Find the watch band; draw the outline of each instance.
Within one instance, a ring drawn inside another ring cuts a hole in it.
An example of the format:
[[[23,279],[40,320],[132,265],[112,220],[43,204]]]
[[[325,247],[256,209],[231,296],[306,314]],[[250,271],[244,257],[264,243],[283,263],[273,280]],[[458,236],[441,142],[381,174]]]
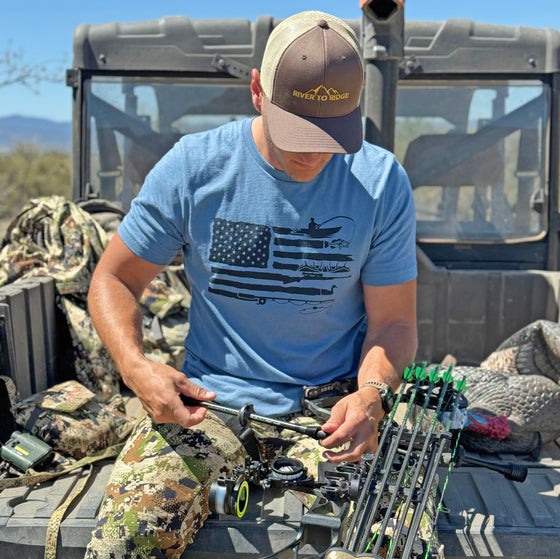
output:
[[[382,406],[385,413],[389,413],[392,409],[394,404],[395,398],[394,393],[391,387],[386,383],[370,380],[361,385],[360,388],[370,386],[378,389],[380,394]]]

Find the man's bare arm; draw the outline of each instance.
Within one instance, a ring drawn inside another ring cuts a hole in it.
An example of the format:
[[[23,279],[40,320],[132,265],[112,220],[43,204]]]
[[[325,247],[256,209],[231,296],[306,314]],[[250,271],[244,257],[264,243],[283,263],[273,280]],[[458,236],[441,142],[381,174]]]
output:
[[[393,286],[374,287],[370,286],[364,286],[364,295],[366,311],[368,318],[368,327],[362,350],[362,358],[358,378],[359,387],[369,380],[385,382],[395,389],[401,384],[403,370],[414,360],[418,344],[417,335],[416,308],[416,279]]]
[[[403,370],[413,361],[417,347],[416,304],[416,279],[405,283],[391,286],[364,286],[364,296],[366,311],[368,318],[368,326],[362,349],[361,363],[358,374],[358,390],[338,402],[333,408],[330,418],[323,426],[323,430],[332,434],[322,443],[329,449],[351,441],[348,449],[339,452],[327,451],[325,457],[333,461],[357,461],[364,452],[375,452],[377,445],[377,427],[384,414],[379,390],[372,386],[362,386],[370,380],[386,383],[396,390],[401,381]]]
[[[155,363],[147,359],[143,354],[142,331],[142,314],[138,303],[144,289],[164,267],[153,264],[135,255],[124,243],[116,232],[104,253],[93,274],[88,297],[89,310],[94,324],[102,340],[113,357],[125,384],[134,391],[155,421],[159,423],[174,422],[189,427],[201,421],[207,411],[203,408],[184,407],[178,394],[183,393],[198,399],[214,399],[215,393],[207,391],[189,381],[183,373],[163,364]]]

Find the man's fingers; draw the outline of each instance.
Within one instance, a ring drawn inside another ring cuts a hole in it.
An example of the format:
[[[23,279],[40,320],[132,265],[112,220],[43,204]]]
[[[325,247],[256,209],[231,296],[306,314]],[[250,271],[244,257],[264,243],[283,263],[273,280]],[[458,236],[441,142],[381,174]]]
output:
[[[184,374],[180,381],[177,385],[181,392],[177,397],[180,405],[174,410],[174,414],[178,423],[186,428],[191,427],[201,422],[204,418],[207,412],[206,408],[197,405],[193,402],[185,405],[181,397],[182,394],[191,400],[208,401],[216,399],[216,393],[205,389],[189,380]]]
[[[325,451],[323,454],[324,457],[330,461],[335,462],[347,461],[348,462],[358,462],[360,458],[364,451],[364,442],[355,441],[351,440],[348,448],[337,451]]]
[[[184,420],[178,421],[184,428],[188,428],[193,426],[201,422],[204,418],[207,412],[206,408],[198,407],[195,408],[191,407],[187,408],[183,405],[182,410],[184,410],[180,412],[181,416],[184,416],[186,411],[188,413],[188,417]]]
[[[321,440],[321,444],[324,448],[331,449],[340,446],[346,443],[350,440],[350,434],[341,428],[338,428],[336,431],[322,441]],[[325,430],[324,428],[321,430]]]
[[[203,401],[214,400],[216,397],[216,393],[205,389],[189,380],[185,375],[181,375],[182,377],[177,384],[177,386],[182,393],[187,396],[195,399]]]
[[[188,428],[201,422],[204,418],[207,411],[205,408],[198,406],[185,406],[182,401],[179,395],[177,395],[176,402],[169,406],[174,418],[173,422],[178,423],[185,428]]]
[[[173,415],[172,422],[182,425],[185,429],[195,425],[203,420],[208,410],[195,404],[198,401],[209,401],[215,399],[216,393],[207,390],[189,380],[187,377],[181,374],[175,382],[178,392],[168,406]],[[184,400],[189,400],[188,403]]]

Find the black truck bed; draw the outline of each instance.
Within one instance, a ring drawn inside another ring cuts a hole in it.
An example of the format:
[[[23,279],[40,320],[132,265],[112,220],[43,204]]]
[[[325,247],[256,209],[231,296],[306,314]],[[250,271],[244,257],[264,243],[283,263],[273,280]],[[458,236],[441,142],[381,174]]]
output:
[[[560,557],[560,440],[546,446],[538,463],[528,463],[529,473],[525,483],[510,482],[496,472],[480,467],[462,467],[453,469],[446,489],[438,525],[440,539],[445,546],[445,558],[450,559],[464,557],[521,559],[547,557]],[[184,553],[183,558],[200,559],[213,557],[232,558],[256,558],[280,549],[295,537],[302,512],[301,502],[288,493],[282,498],[263,502],[260,490],[252,489],[249,509],[243,519],[215,516],[209,518],[191,546]],[[43,557],[46,530],[50,517],[85,473],[78,471],[62,478],[31,488],[13,488],[0,492],[0,546],[2,559],[34,559]],[[81,558],[95,523],[95,518],[112,465],[109,461],[96,465],[86,489],[69,510],[61,525],[58,558],[63,559]],[[445,481],[447,470],[440,468],[440,488]],[[520,460],[511,456],[500,456],[502,460]]]

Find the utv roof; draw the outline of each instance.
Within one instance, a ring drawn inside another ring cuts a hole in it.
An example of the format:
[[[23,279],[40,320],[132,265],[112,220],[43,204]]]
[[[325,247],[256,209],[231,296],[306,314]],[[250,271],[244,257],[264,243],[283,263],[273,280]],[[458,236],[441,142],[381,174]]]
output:
[[[259,67],[269,33],[281,20],[268,16],[259,16],[254,23],[246,19],[227,19],[195,20],[182,16],[169,16],[154,20],[126,23],[82,24],[77,27],[74,34],[74,67],[93,71],[162,72],[220,72],[224,70],[215,60],[217,54],[247,68]],[[415,75],[452,72],[513,74],[521,72],[539,74],[559,71],[560,31],[553,29],[538,29],[521,26],[512,27],[481,23],[463,19],[450,19],[442,22],[410,21],[405,22],[405,40],[402,70],[404,75]],[[358,34],[361,30],[361,19],[346,21]]]

